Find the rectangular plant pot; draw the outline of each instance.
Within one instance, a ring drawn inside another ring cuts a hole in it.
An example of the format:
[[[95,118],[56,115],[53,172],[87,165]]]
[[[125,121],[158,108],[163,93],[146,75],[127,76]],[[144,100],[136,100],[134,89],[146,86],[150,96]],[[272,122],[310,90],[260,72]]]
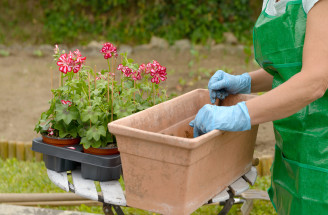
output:
[[[227,132],[215,130],[193,139],[193,131],[189,124],[203,105],[210,103],[208,90],[198,89],[140,112],[113,122],[108,125],[109,131],[113,133],[116,137],[121,156],[126,192],[127,205],[164,214],[181,215],[190,214],[247,172],[251,167],[258,126],[252,126],[252,130],[240,132]],[[222,105],[229,106],[253,97],[239,94],[230,96],[222,101]]]

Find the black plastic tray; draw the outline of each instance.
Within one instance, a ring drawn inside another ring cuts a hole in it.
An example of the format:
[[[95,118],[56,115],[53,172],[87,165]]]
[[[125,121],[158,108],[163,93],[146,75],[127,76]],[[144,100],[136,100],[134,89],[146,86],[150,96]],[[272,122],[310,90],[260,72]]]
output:
[[[120,155],[119,154],[102,156],[83,153],[83,149],[82,145],[74,145],[66,147],[59,147],[44,143],[41,137],[33,139],[32,145],[32,150],[38,152],[43,153],[43,159],[47,168],[54,171],[60,172],[72,170],[81,165],[81,173],[83,178],[101,181],[115,180],[119,179],[122,171]]]
[[[69,159],[69,160],[92,165],[100,167],[114,167],[120,165],[121,163],[120,154],[101,156],[103,155],[95,155],[84,153],[83,152],[79,150],[75,150],[65,147],[59,147],[47,144],[43,142],[41,137],[40,137],[38,138],[33,139],[32,150],[38,152],[48,155],[49,155],[64,159]],[[81,147],[83,146],[77,144],[76,148]]]

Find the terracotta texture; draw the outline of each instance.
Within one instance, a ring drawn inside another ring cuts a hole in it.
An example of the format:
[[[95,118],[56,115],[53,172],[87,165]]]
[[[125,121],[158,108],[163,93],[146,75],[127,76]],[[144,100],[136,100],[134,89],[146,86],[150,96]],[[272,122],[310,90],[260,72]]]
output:
[[[109,131],[116,135],[117,143],[121,156],[126,192],[127,205],[163,214],[182,215],[191,213],[224,189],[233,182],[248,171],[251,167],[257,131],[258,126],[253,126],[250,131],[236,132],[226,132],[215,130],[199,137],[192,138],[193,131],[189,124],[202,106],[210,102],[208,90],[198,89],[138,113],[113,122],[108,125]],[[222,103],[227,106],[235,104],[240,101],[247,100],[253,96],[247,95],[234,95],[225,99]]]
[[[79,144],[81,139],[82,138],[61,138],[51,137],[43,135],[42,137],[42,141],[45,143],[60,147],[62,147],[72,145]]]

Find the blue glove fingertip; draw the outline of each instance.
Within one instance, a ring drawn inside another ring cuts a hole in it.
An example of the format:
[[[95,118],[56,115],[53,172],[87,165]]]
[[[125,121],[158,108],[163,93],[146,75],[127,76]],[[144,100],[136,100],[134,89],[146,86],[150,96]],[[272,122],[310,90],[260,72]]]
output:
[[[198,129],[196,128],[194,128],[193,131],[194,138],[198,137],[199,135]]]
[[[194,121],[196,120],[192,120],[189,124],[189,126],[194,127]]]

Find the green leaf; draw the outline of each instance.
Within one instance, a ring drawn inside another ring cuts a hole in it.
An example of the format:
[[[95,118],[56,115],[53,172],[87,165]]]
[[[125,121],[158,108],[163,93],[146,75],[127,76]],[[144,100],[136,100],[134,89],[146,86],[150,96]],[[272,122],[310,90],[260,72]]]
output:
[[[105,137],[106,137],[106,131],[107,131],[105,127],[104,126],[100,126],[99,125],[98,130],[100,134],[101,135]],[[106,124],[105,126],[107,126]]]
[[[106,130],[103,125],[99,125],[101,126],[93,126],[87,130],[86,135],[86,136],[88,140],[92,140],[92,139],[96,141],[99,141],[102,136],[105,137],[106,137]]]
[[[83,144],[84,148],[88,149],[90,147],[92,143],[92,141],[88,140],[87,137],[82,137],[80,143],[81,144]]]
[[[55,120],[58,121],[63,120],[65,123],[67,125],[73,121],[78,119],[79,114],[76,108],[72,107],[71,108],[66,106],[67,105],[56,105],[56,115]]]
[[[92,142],[92,146],[93,148],[97,148],[101,147],[102,143],[102,141],[98,140],[100,141],[94,141]]]

